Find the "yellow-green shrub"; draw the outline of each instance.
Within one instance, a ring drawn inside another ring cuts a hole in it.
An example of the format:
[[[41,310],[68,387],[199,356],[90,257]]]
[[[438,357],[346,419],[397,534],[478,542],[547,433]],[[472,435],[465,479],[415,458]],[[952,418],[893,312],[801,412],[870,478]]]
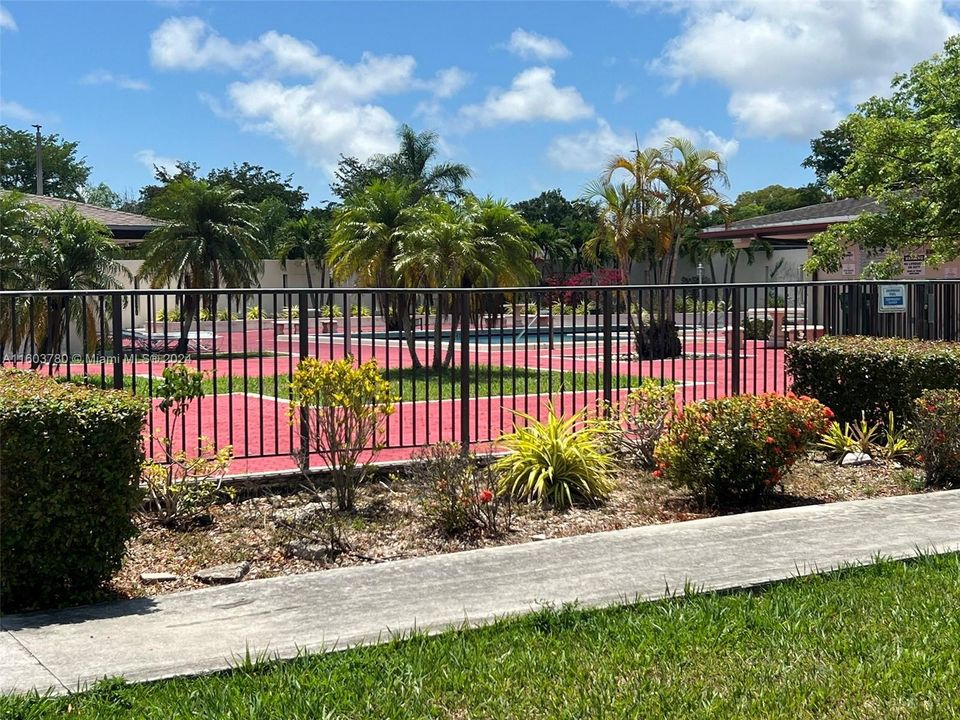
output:
[[[606,421],[587,418],[584,410],[565,418],[558,415],[553,406],[549,404],[547,421],[542,422],[529,415],[515,411],[515,415],[527,421],[527,426],[515,424],[514,432],[500,437],[498,443],[512,452],[498,461],[494,467],[500,474],[500,491],[521,500],[536,501],[564,510],[576,502],[593,504],[605,499],[612,489],[614,464],[604,446],[612,426]]]
[[[305,472],[309,462],[309,453],[316,453],[330,466],[339,509],[353,510],[356,488],[362,478],[362,466],[358,460],[364,452],[376,453],[382,446],[380,436],[387,417],[394,412],[395,395],[389,382],[384,379],[374,359],[357,366],[351,358],[325,362],[309,357],[298,365],[291,383],[293,412],[290,420],[298,426],[305,422],[307,434],[301,438],[301,466]]]

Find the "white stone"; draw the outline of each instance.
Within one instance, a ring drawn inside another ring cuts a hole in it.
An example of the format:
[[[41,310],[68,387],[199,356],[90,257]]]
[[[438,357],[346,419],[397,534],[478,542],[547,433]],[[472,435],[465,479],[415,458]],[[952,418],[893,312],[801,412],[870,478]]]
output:
[[[845,454],[840,463],[842,467],[853,467],[867,465],[873,462],[871,456],[865,453],[855,452],[851,452]]]
[[[146,585],[148,584],[152,584],[175,581],[179,579],[178,575],[172,573],[162,572],[144,572],[140,574],[141,582]]]
[[[236,582],[243,578],[250,569],[250,564],[247,560],[239,563],[225,564],[203,569],[198,571],[194,574],[194,578],[207,584],[224,584]]]

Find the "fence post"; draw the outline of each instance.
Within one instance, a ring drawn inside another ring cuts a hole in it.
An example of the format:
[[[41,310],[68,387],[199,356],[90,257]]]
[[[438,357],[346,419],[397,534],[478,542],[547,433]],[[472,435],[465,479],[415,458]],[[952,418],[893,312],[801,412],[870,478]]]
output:
[[[613,401],[612,392],[612,357],[613,353],[612,332],[612,318],[611,295],[610,290],[604,290],[602,297],[602,319],[603,353],[602,369],[603,381],[603,400],[608,413]]]
[[[732,325],[730,329],[731,337],[730,345],[731,361],[731,376],[730,389],[732,395],[739,395],[741,391],[741,332],[742,322],[738,288],[733,288],[731,307]]]
[[[123,345],[122,322],[122,299],[119,293],[115,292],[111,298],[112,302],[111,307],[113,371],[113,389],[122,389],[124,385],[123,370]]]
[[[298,306],[299,310],[298,321],[298,346],[299,358],[301,362],[309,356],[308,295],[307,291],[299,291],[298,296]],[[303,455],[303,468],[306,472],[309,467],[310,444],[309,439],[310,432],[309,419],[309,410],[303,405],[299,411],[300,417],[301,451]]]
[[[462,291],[459,295],[460,335],[460,391],[459,395],[460,405],[460,422],[461,454],[465,456],[469,454],[470,436],[470,410],[469,406],[470,394],[470,329],[469,296],[468,292]]]

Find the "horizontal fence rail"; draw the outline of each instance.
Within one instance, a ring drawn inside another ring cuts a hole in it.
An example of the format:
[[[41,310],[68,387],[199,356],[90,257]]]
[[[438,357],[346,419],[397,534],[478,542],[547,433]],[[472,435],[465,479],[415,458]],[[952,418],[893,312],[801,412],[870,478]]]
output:
[[[744,393],[785,392],[791,386],[785,363],[786,345],[827,335],[857,334],[956,341],[960,335],[960,281],[904,281],[904,309],[896,312],[880,312],[880,290],[891,283],[857,281],[753,284],[462,289],[353,289],[331,288],[57,291],[0,291],[0,357],[4,366],[27,368],[71,381],[118,389],[154,399],[145,442],[148,455],[158,456],[157,434],[170,434],[171,423],[155,396],[164,368],[179,362],[205,373],[205,394],[176,427],[176,446],[197,453],[206,439],[215,449],[230,445],[234,451],[233,473],[294,470],[302,441],[300,423],[291,421],[291,377],[302,358],[376,360],[400,399],[380,438],[382,459],[406,458],[412,449],[444,441],[482,449],[528,417],[543,419],[551,406],[562,415],[618,401],[643,382],[672,383],[680,403]]]

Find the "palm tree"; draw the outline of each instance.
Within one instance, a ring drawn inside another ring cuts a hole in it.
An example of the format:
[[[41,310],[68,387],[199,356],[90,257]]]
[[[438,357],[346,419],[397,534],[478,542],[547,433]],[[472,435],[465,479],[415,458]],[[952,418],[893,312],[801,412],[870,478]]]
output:
[[[333,279],[343,282],[354,276],[359,286],[387,289],[403,287],[402,278],[395,265],[401,245],[412,226],[413,218],[411,198],[414,190],[411,186],[392,180],[376,180],[363,190],[350,196],[334,215],[329,247],[326,258]],[[388,330],[400,330],[405,337],[414,367],[421,367],[412,330],[414,301],[410,295],[398,293],[380,293],[378,299]]]
[[[37,206],[26,203],[22,194],[14,191],[2,191],[0,195],[0,290],[19,290],[30,289],[33,284],[25,260],[30,254],[30,246],[34,241],[32,226],[34,215],[38,210]],[[4,354],[7,344],[13,340],[26,337],[29,327],[29,318],[26,301],[22,298],[11,298],[0,303],[0,355]]]
[[[45,209],[34,216],[31,229],[33,241],[28,244],[22,261],[31,280],[37,289],[58,290],[94,290],[119,287],[117,277],[129,273],[119,262],[121,251],[108,228],[100,222],[84,217],[72,205],[57,209]],[[98,320],[101,325],[110,308],[101,306],[91,297],[75,299],[65,295],[55,295],[47,298],[42,341],[39,345],[39,355],[50,355],[58,349],[72,322],[82,329],[87,351],[96,347]]]
[[[241,191],[188,177],[181,177],[168,184],[151,203],[150,213],[166,223],[150,233],[143,245],[145,257],[140,275],[150,279],[153,287],[163,287],[173,283],[181,289],[216,288],[224,284],[228,287],[250,287],[257,284],[267,249],[257,233],[255,208],[240,201]],[[181,332],[176,353],[186,353],[189,329],[198,311],[198,297],[194,294],[185,294],[182,301],[181,314]],[[210,293],[211,312],[216,310],[216,293]]]
[[[315,217],[307,214],[302,217],[289,220],[281,226],[277,234],[277,245],[274,253],[277,259],[284,263],[290,259],[303,259],[305,268],[308,287],[313,288],[313,281],[311,269],[311,261],[317,261],[321,270],[320,286],[324,286],[326,271],[326,254],[328,250],[328,243],[323,223]]]
[[[467,196],[459,203],[451,204],[437,198],[423,198],[412,211],[413,222],[400,247],[395,266],[409,284],[438,288],[483,287],[528,282],[537,275],[532,259],[537,247],[530,241],[531,229],[521,216],[503,200],[483,199]],[[461,321],[460,313],[454,312],[452,295],[438,293],[437,311],[434,327],[434,350],[432,364],[434,368],[449,367],[453,359],[454,335]],[[451,324],[445,358],[442,351],[442,317],[449,312]]]
[[[427,195],[433,195],[441,197],[460,197],[464,195],[463,183],[472,176],[468,166],[458,163],[438,163],[430,166],[438,151],[438,133],[431,131],[423,131],[417,134],[410,126],[403,124],[398,132],[400,147],[397,153],[375,158],[373,164],[380,166],[388,178],[413,188],[411,199],[414,202]]]
[[[729,187],[729,181],[722,157],[715,151],[697,149],[689,140],[671,137],[660,151],[661,160],[657,174],[657,179],[664,189],[663,236],[668,242],[663,258],[665,263],[663,277],[671,283],[675,283],[679,257],[685,233],[689,226],[710,209],[721,207],[725,202],[717,186]]]

